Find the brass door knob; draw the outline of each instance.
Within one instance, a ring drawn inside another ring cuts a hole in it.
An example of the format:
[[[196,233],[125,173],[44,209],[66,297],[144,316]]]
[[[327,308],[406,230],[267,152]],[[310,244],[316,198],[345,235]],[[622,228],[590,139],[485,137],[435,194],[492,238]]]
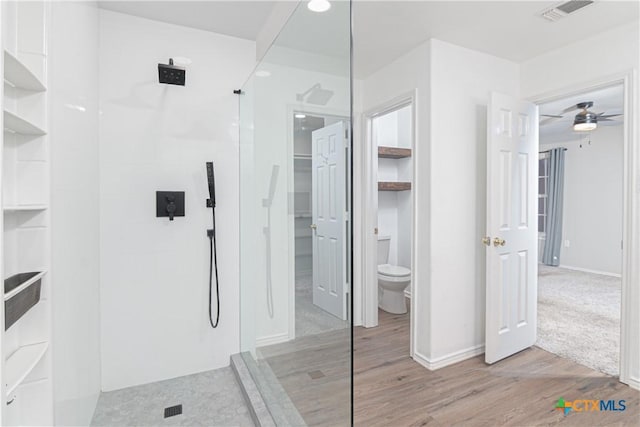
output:
[[[489,246],[491,245],[491,240],[490,236],[486,236],[481,239],[483,240],[481,240],[484,245]]]
[[[495,247],[501,246],[505,246],[506,242],[504,239],[501,239],[497,237],[495,239],[494,237],[493,243]]]
[[[310,228],[315,230],[316,228],[317,230],[317,226],[316,224],[312,224],[311,223]]]

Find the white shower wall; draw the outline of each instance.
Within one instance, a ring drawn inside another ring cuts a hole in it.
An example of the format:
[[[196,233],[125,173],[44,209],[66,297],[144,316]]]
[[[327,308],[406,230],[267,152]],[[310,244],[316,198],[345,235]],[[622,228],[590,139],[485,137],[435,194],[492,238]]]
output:
[[[239,351],[238,98],[232,91],[241,87],[255,63],[255,43],[248,41],[102,10],[100,14],[100,217],[102,389],[106,391],[227,366],[230,355]],[[205,161],[214,161],[217,189],[218,256],[221,300],[220,326],[214,330],[209,326],[208,309],[209,242],[205,230],[211,227],[211,210],[204,207],[208,195]],[[173,221],[155,216],[155,194],[156,190],[185,191],[185,217],[178,217]],[[158,84],[157,65],[176,56],[191,58],[184,87]]]
[[[96,2],[52,2],[49,80],[50,96],[51,182],[52,269],[53,277],[53,353],[55,425],[89,425],[100,391],[100,307],[99,224],[98,97],[98,10]]]

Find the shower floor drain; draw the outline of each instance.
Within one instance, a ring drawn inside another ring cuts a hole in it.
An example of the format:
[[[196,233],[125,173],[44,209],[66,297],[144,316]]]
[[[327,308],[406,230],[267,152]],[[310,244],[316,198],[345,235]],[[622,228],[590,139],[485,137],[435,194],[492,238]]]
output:
[[[165,408],[164,411],[164,418],[166,418],[182,414],[182,404],[181,404]]]

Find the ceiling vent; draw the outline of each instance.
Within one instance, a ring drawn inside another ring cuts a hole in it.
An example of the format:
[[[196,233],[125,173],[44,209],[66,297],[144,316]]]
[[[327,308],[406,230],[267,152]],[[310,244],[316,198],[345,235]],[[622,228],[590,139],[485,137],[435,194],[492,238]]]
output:
[[[540,14],[542,17],[550,21],[554,22],[590,5],[595,2],[592,0],[569,0],[571,1],[564,2],[547,9],[543,10]]]

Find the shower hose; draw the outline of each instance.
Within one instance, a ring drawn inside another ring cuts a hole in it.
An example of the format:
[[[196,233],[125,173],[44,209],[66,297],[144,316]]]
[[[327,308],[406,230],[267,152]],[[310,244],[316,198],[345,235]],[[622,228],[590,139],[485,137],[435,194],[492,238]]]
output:
[[[212,208],[212,229],[206,231],[210,241],[210,246],[209,291],[209,320],[212,328],[217,328],[219,322],[220,312],[220,300],[218,280],[217,255],[216,234],[215,211],[215,205]],[[215,273],[216,301],[216,317],[215,322],[213,321],[212,310],[212,299],[213,277]]]

